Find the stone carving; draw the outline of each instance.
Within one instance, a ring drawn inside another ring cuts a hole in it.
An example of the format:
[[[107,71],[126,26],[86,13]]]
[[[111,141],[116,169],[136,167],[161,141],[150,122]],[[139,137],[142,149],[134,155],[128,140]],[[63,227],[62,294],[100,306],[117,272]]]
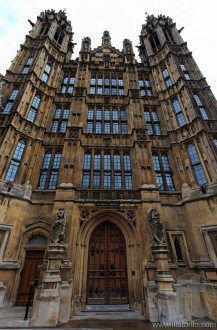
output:
[[[73,139],[74,139],[78,138],[79,132],[79,128],[76,128],[74,127],[69,129],[69,133],[68,138]]]
[[[143,140],[143,141],[147,139],[146,131],[144,130],[138,130],[137,133],[137,140]]]
[[[129,198],[131,199],[135,199],[136,197],[136,196],[135,192],[131,191],[129,193]]]
[[[190,198],[192,189],[191,189],[187,183],[183,183],[182,188],[182,196],[183,200],[185,200]]]
[[[190,134],[187,128],[184,128],[182,131],[182,137],[184,138],[188,136]]]
[[[57,213],[57,218],[52,227],[53,227],[53,229],[51,235],[51,243],[56,243],[63,244],[63,240],[65,236],[65,230],[66,222],[65,209],[63,208],[59,208],[58,215]]]
[[[109,31],[104,31],[102,39],[102,45],[111,45],[111,39]]]
[[[152,230],[153,238],[153,245],[166,245],[165,239],[163,231],[163,225],[161,221],[160,220],[160,216],[159,212],[155,209],[151,209],[151,210],[149,213],[149,222]]]
[[[132,210],[128,210],[126,214],[127,219],[131,221],[134,221],[136,219],[135,212]]]
[[[81,51],[86,52],[92,51],[91,50],[91,39],[89,37],[85,37],[84,39],[83,37]]]
[[[30,181],[27,181],[26,184],[24,184],[22,188],[23,188],[24,194],[24,198],[26,198],[30,199],[32,194],[32,184],[31,186]]]
[[[81,220],[85,220],[89,218],[90,214],[90,211],[86,209],[84,210],[82,210],[80,214],[80,218]]]
[[[123,49],[125,54],[133,54],[133,50],[132,43],[129,39],[124,39],[123,44]]]
[[[12,182],[8,182],[6,183],[5,183],[2,189],[3,192],[11,192],[11,191],[13,187],[13,183]]]
[[[139,98],[139,90],[131,90],[131,94],[132,98]]]
[[[31,133],[32,129],[31,125],[25,124],[25,127],[23,128],[23,132],[29,134]]]
[[[80,88],[78,86],[75,90],[75,96],[83,96],[84,92],[84,88]]]

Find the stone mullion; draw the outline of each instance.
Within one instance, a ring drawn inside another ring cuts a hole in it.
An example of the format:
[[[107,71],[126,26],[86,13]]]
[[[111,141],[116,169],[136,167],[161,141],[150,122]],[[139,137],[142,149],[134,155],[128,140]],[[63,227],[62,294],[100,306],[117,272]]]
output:
[[[122,189],[126,189],[125,186],[125,176],[124,161],[124,152],[122,151],[120,151],[121,165],[121,175],[122,185]]]
[[[89,174],[90,172],[90,183],[89,187],[92,188],[93,188],[93,180],[94,164],[94,157],[95,151],[93,148],[91,151],[91,164]]]

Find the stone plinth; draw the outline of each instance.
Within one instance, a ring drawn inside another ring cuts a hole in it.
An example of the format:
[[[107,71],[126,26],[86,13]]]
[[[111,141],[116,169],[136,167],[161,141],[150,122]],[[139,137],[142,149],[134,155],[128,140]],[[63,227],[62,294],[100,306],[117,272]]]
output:
[[[47,269],[44,276],[42,280],[41,290],[37,290],[37,295],[35,298],[33,308],[32,317],[30,321],[30,326],[44,326],[56,326],[59,319],[60,306],[60,302],[62,294],[62,290],[60,288],[61,281],[60,270],[62,260],[65,252],[65,248],[63,244],[53,243],[48,245],[48,260]]]
[[[155,261],[156,267],[156,276],[155,281],[148,281],[146,288],[146,292],[147,298],[146,303],[147,315],[150,322],[165,322],[169,323],[173,321],[177,321],[177,295],[175,291],[173,286],[174,280],[171,274],[169,269],[168,258],[168,252],[167,247],[165,243],[161,244],[154,244],[152,247],[152,253]]]

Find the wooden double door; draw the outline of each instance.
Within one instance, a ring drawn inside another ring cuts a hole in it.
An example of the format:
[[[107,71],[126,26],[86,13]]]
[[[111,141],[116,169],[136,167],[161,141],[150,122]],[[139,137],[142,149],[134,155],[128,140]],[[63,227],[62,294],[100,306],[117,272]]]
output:
[[[89,244],[88,257],[87,286],[87,304],[127,304],[129,299],[128,296],[127,260],[126,255],[126,243],[122,232],[115,224],[109,221],[105,221],[98,225],[93,232],[90,238]]]
[[[40,271],[41,270],[37,267],[42,264],[43,264],[43,262],[45,250],[41,250],[27,250],[26,253],[26,257],[23,269],[21,273],[20,285],[19,287],[16,304],[18,306],[26,306],[28,299],[28,295],[30,290],[30,286],[31,282],[35,282],[39,279]],[[34,284],[31,297],[30,305],[32,305],[34,297],[35,288],[38,286]]]

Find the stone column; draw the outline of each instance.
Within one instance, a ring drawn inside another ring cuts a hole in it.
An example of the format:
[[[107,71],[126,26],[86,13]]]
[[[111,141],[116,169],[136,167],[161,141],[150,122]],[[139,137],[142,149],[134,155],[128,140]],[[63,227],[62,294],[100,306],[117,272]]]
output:
[[[63,243],[66,222],[64,209],[59,209],[57,219],[53,225],[53,230],[52,230],[50,243],[48,246],[48,261],[47,268],[43,277],[42,282],[41,288],[35,291],[37,292],[34,300],[32,316],[30,322],[30,327],[45,327],[49,326],[52,327],[56,326],[59,320],[60,307],[63,288],[62,285],[61,273],[60,272],[61,266],[65,252],[65,247]],[[66,317],[65,315],[64,320],[67,323]],[[69,290],[69,283],[67,287]],[[67,315],[70,313],[66,313]]]
[[[155,281],[159,289],[156,292],[155,301],[157,305],[158,313],[158,322],[167,322],[178,321],[177,308],[177,296],[173,286],[174,280],[171,274],[169,269],[168,256],[168,250],[165,239],[163,231],[163,225],[160,219],[160,215],[156,209],[152,209],[149,213],[149,221],[151,226],[153,237],[152,250],[152,254],[154,258],[157,267],[156,272],[156,276]],[[156,316],[154,320],[149,320],[156,323]]]

